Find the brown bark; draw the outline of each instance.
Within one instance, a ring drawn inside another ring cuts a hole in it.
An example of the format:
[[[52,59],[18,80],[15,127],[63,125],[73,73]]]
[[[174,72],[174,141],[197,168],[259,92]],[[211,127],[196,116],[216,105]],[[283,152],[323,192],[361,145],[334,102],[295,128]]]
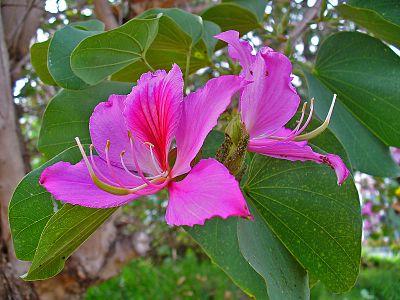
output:
[[[119,25],[116,18],[113,13],[111,6],[107,0],[94,0],[93,3],[94,3],[95,13],[97,18],[102,21],[105,25],[105,29],[108,30],[116,28]]]
[[[37,299],[36,293],[32,290],[31,285],[20,280],[17,275],[23,266],[16,260],[12,247],[10,233],[7,221],[7,215],[8,203],[16,184],[21,179],[25,172],[25,169],[19,142],[15,110],[12,97],[11,90],[10,69],[8,53],[4,36],[5,28],[2,18],[3,12],[1,8],[0,13],[0,111],[0,139],[2,147],[0,153],[0,227],[0,245],[1,249],[0,256],[0,299]]]
[[[22,150],[19,137],[18,115],[16,111],[12,96],[12,84],[18,79],[29,54],[29,48],[30,42],[40,24],[43,11],[44,1],[38,0],[8,0],[1,2],[0,16],[0,140],[2,147],[0,153],[0,251],[0,299],[42,299],[46,300],[55,299],[80,299],[90,285],[103,281],[113,276],[128,262],[135,256],[145,254],[148,244],[147,235],[143,240],[143,235],[137,234],[133,236],[125,235],[116,221],[118,217],[118,212],[99,230],[67,261],[65,270],[59,275],[49,280],[27,283],[18,277],[27,270],[27,264],[16,259],[13,249],[7,218],[8,204],[14,189],[25,173],[25,169]]]

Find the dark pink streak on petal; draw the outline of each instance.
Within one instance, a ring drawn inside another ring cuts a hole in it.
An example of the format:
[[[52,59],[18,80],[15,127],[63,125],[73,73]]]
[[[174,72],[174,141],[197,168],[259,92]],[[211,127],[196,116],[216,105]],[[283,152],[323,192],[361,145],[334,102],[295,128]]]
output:
[[[221,113],[224,112],[231,101],[232,96],[248,82],[237,76],[229,75],[209,80],[205,86],[199,90],[191,94],[184,99],[181,119],[176,133],[177,155],[177,159],[172,172],[172,176],[178,176],[189,171],[191,161],[193,160],[203,144],[204,140],[213,127],[217,125],[217,121]]]
[[[222,32],[214,37],[217,38],[227,43],[228,43],[228,52],[230,57],[235,60],[239,62],[242,67],[242,75],[249,81],[252,77],[251,71],[254,61],[255,57],[251,53],[253,49],[249,42],[245,41],[240,41],[240,36],[239,32],[232,30],[228,30],[230,31]]]
[[[291,78],[292,67],[289,59],[284,55],[269,48],[263,48],[257,55],[253,73],[254,71],[253,83],[249,84],[243,91],[241,98],[240,107],[242,119],[245,124],[251,138],[255,138],[259,136],[265,136],[272,133],[286,124],[295,114],[300,103],[300,99],[291,83],[292,77]]]
[[[323,163],[334,169],[337,176],[337,182],[340,186],[348,176],[350,172],[349,171],[339,156],[331,154],[324,155],[313,151],[311,147],[302,142],[291,142],[266,139],[262,139],[258,140],[250,140],[248,147],[248,151],[258,153],[268,156],[293,161],[313,161],[319,164]]]
[[[238,183],[235,179],[223,165],[214,159],[206,159],[199,162],[191,171],[186,178],[179,182],[171,182],[169,185],[170,198],[167,209],[166,220],[169,225],[185,226],[203,225],[206,220],[217,216],[225,219],[231,216],[250,217],[251,215],[239,187]]]
[[[167,154],[181,115],[181,107],[183,96],[183,82],[182,73],[178,66],[174,65],[168,74],[164,71],[158,71],[154,73],[149,72],[141,76],[137,86],[133,88],[131,93],[127,97],[123,114],[128,127],[136,138],[142,143],[149,142],[154,145],[155,154],[161,169],[168,170]]]
[[[160,189],[154,188],[146,188],[140,191],[138,195],[130,195],[120,196],[111,194],[100,189],[94,184],[83,161],[73,165],[66,162],[59,162],[46,168],[42,173],[40,179],[40,184],[57,199],[66,203],[75,204],[87,207],[100,208],[106,208],[120,206],[125,204],[141,196],[155,193]],[[142,179],[138,179],[131,177],[123,170],[117,167],[113,167],[114,173],[122,183],[126,185],[130,188],[136,187],[144,183]],[[101,172],[109,178],[113,178],[105,162],[96,155],[94,159]]]
[[[92,142],[98,154],[105,160],[105,148],[108,139],[110,142],[109,157],[112,165],[121,167],[120,154],[122,151],[126,151],[125,157],[124,161],[128,168],[135,169],[132,156],[128,135],[128,130],[123,117],[124,102],[127,96],[123,95],[111,95],[107,102],[100,102],[95,108],[90,119],[89,128]],[[155,174],[157,173],[151,160],[150,152],[146,146],[140,143],[136,143],[134,149],[140,165],[144,172],[151,174]]]

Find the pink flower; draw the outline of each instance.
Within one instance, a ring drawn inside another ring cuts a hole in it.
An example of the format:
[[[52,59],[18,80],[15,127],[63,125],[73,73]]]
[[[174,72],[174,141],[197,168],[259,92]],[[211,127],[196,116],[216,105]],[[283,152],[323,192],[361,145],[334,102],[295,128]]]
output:
[[[362,208],[362,211],[361,211],[363,215],[373,216],[371,215],[373,215],[372,210],[372,203],[373,202],[369,201],[365,203]]]
[[[77,137],[77,142],[84,159],[75,165],[64,162],[60,162],[45,169],[41,175],[40,182],[55,198],[64,202],[88,207],[101,208],[120,206],[141,196],[155,193],[165,187],[169,190],[170,196],[166,216],[167,223],[173,225],[187,225],[204,224],[205,220],[217,216],[224,218],[231,216],[250,217],[250,213],[236,180],[223,165],[214,159],[201,159],[194,167],[190,166],[199,151],[207,135],[216,124],[219,116],[229,104],[233,95],[247,83],[239,76],[223,76],[211,80],[201,89],[184,98],[183,93],[182,71],[175,64],[169,73],[163,70],[143,74],[137,84],[129,95],[111,95],[108,101],[97,105],[90,119],[89,129],[92,140],[90,158],[87,157]],[[92,153],[92,148],[96,148],[98,156]],[[176,148],[170,149],[175,140]]]
[[[303,161],[310,160],[319,164],[324,163],[336,171],[338,185],[342,184],[349,174],[349,171],[339,156],[331,154],[320,154],[313,151],[311,147],[307,145],[307,140],[313,138],[327,128],[333,108],[334,101],[324,123],[318,128],[308,134],[301,134],[310,122],[313,110],[313,99],[311,103],[309,116],[302,126],[306,105],[303,106],[302,115],[297,127],[292,130],[283,127],[296,113],[300,102],[300,98],[291,83],[292,79],[291,75],[292,69],[290,61],[286,56],[267,47],[263,47],[256,55],[252,55],[252,47],[248,42],[239,40],[239,33],[232,30],[217,34],[216,38],[228,43],[228,52],[232,59],[239,61],[242,67],[241,76],[253,82],[245,86],[241,96],[240,107],[241,118],[245,125],[250,137],[248,149],[250,151],[277,158],[295,161]]]

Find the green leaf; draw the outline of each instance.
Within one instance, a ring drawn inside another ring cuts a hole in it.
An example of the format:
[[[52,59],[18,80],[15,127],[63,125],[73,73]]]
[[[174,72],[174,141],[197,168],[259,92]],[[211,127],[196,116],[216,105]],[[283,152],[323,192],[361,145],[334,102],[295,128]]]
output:
[[[237,4],[232,2],[233,3],[222,3],[211,7],[204,11],[201,15],[204,20],[212,21],[221,27],[221,31],[233,30],[237,30],[242,35],[257,28],[262,28],[260,21],[257,16],[257,13],[250,10],[246,7]]]
[[[57,213],[51,217],[43,231],[31,266],[28,272],[22,278],[27,281],[34,280],[43,280],[55,276],[63,269],[65,262],[68,258],[87,238],[115,212],[118,208],[99,209],[82,207],[77,205],[64,204],[62,208]]]
[[[61,153],[40,167],[27,174],[18,185],[12,196],[8,213],[10,226],[15,252],[18,259],[23,260],[32,260],[42,232],[47,222],[58,208],[58,204],[51,195],[39,183],[40,175],[45,168],[59,161],[66,161],[74,164],[80,161],[82,157],[77,147],[72,147]]]
[[[398,92],[400,88],[400,58],[387,46],[380,41],[365,34],[354,32],[340,32],[331,36],[323,42],[318,52],[315,69],[313,73],[317,78],[333,92],[337,94],[339,99],[350,112],[374,134],[387,145],[400,147],[400,124],[399,120],[400,108],[400,96]]]
[[[234,3],[239,5],[248,9],[256,15],[259,21],[262,21],[264,15],[267,2],[266,0],[224,0],[221,2],[226,3]]]
[[[47,65],[48,59],[48,50],[51,39],[47,40],[48,41],[33,44],[30,50],[31,60],[32,65],[40,79],[41,79],[43,83],[50,85],[57,85],[50,73]]]
[[[75,74],[91,85],[98,83],[107,77],[119,71],[129,65],[135,62],[144,60],[145,54],[157,34],[159,18],[151,19],[133,19],[116,29],[89,37],[84,40],[76,47],[71,56],[71,65]]]
[[[221,32],[221,28],[216,24],[214,22],[208,21],[204,21],[203,24],[204,27],[203,32],[203,41],[207,50],[209,57],[212,57],[216,45],[218,40],[217,39],[213,37]]]
[[[217,149],[221,146],[224,141],[224,133],[221,132],[216,130],[212,130],[208,135],[205,140],[202,149],[202,157],[204,158],[215,157]]]
[[[94,20],[80,21],[74,22],[69,25],[85,30],[92,31],[104,31],[105,29],[105,24],[99,20],[93,19]]]
[[[262,277],[249,265],[240,252],[237,236],[237,218],[233,217],[225,220],[218,218],[214,218],[210,220],[206,221],[205,225],[201,226],[195,226],[192,228],[184,228],[202,248],[215,264],[216,264],[231,278],[233,282],[249,295],[259,299],[268,299],[266,284]]]
[[[329,127],[335,134],[343,145],[347,152],[352,165],[356,169],[362,172],[381,177],[393,177],[400,176],[400,169],[393,160],[388,147],[375,136],[339,101],[337,101],[334,110]],[[329,109],[333,97],[333,93],[316,78],[307,71],[303,70],[307,82],[309,98],[315,98],[315,111],[320,119],[324,119]]]
[[[360,26],[365,28],[379,38],[386,40],[386,41],[395,45],[400,46],[400,2],[397,0],[382,0],[378,1],[374,0],[353,0],[339,6],[338,5],[337,9],[345,19],[351,20],[355,22]]]
[[[186,73],[186,67],[189,66],[189,74],[194,72],[201,68],[210,64],[210,60],[208,56],[207,49],[203,41],[201,40],[193,46],[192,37],[184,31],[177,21],[164,14],[160,19],[159,27],[157,35],[147,52],[145,53],[145,57],[147,64],[142,61],[136,61],[123,69],[112,76],[112,80],[133,82],[137,80],[141,74],[152,69],[164,69],[169,70],[174,63],[178,64],[185,75]],[[195,19],[197,23],[199,19]]]
[[[199,41],[202,36],[203,32],[203,26],[201,17],[198,16],[177,8],[155,8],[146,11],[138,17],[143,18],[154,15],[160,14],[160,13],[169,17],[176,22],[176,23],[185,33],[191,37],[191,42],[193,46]]]
[[[77,76],[74,73],[71,67],[71,61],[70,63],[71,54],[77,45],[85,38],[98,34],[100,31],[90,31],[84,30],[70,26],[66,26],[60,30],[56,31],[50,43],[48,54],[48,64],[50,73],[59,86],[69,89],[83,89],[89,86],[89,85]]]
[[[82,90],[77,91],[71,90],[62,90],[51,100],[46,109],[44,114],[38,142],[38,148],[47,158],[51,158],[63,150],[76,144],[74,138],[78,136],[82,143],[90,143],[89,126],[89,119],[95,106],[102,101],[106,101],[111,94],[128,94],[132,88],[132,84],[105,81],[95,86]]]
[[[244,257],[249,263],[265,280],[267,284],[268,294],[271,300],[292,299],[309,299],[310,295],[307,272],[304,270],[280,241],[263,221],[261,217],[248,201],[250,209],[254,218],[254,221],[239,219],[237,231],[240,250]]]
[[[358,194],[352,178],[348,178],[341,186],[337,186],[335,173],[328,167],[324,165],[318,165],[312,162],[295,162],[276,159],[259,155],[255,155],[250,165],[248,179],[243,188],[247,196],[264,221],[292,254],[305,269],[316,276],[332,291],[338,293],[349,290],[355,283],[359,270],[361,247],[361,228],[362,224]]]

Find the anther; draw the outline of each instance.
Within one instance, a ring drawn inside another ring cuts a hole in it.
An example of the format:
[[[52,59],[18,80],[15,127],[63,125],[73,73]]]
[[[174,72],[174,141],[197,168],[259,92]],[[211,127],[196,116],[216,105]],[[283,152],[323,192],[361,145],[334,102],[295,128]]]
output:
[[[156,185],[154,184],[145,177],[138,163],[137,157],[136,157],[133,144],[134,142],[133,137],[130,131],[128,131],[128,136],[130,141],[130,145],[132,157],[133,160],[137,171],[140,177],[147,185],[156,187]]]
[[[92,143],[90,146],[90,154],[91,162],[95,171],[101,176],[103,180],[108,181],[110,184],[117,185],[117,184],[106,177],[100,170],[97,166],[97,165],[94,159],[93,151],[94,147]]]
[[[117,177],[111,164],[111,162],[109,158],[110,140],[107,140],[105,148],[105,153],[107,165],[111,175],[116,182],[122,187],[126,187],[124,185],[118,177]]]

